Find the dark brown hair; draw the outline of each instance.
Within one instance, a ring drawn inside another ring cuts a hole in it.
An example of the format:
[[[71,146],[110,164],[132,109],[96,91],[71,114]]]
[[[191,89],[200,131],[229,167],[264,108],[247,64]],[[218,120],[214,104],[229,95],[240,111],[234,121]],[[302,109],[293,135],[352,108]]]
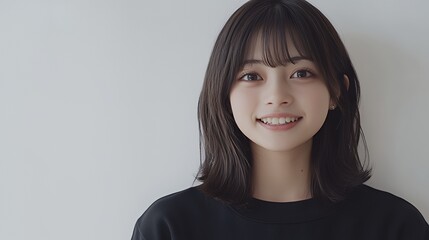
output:
[[[290,60],[286,36],[290,38],[300,54],[312,60],[319,68],[330,94],[334,99],[338,108],[329,112],[323,125],[313,138],[311,158],[312,193],[315,198],[327,199],[334,202],[343,199],[349,190],[370,178],[370,172],[360,161],[357,147],[362,133],[358,106],[360,94],[360,87],[356,73],[346,50],[337,32],[327,18],[316,8],[304,0],[251,0],[238,9],[229,19],[218,36],[209,61],[198,105],[198,111],[200,138],[201,164],[197,178],[202,182],[201,189],[209,195],[228,202],[241,203],[251,196],[251,176],[252,158],[249,140],[238,128],[234,120],[231,109],[229,95],[237,73],[242,67],[244,59],[252,41],[257,36],[261,37],[263,49],[263,62],[272,67],[283,65]],[[350,79],[348,89],[344,82],[344,74]],[[368,151],[364,140],[365,157]]]

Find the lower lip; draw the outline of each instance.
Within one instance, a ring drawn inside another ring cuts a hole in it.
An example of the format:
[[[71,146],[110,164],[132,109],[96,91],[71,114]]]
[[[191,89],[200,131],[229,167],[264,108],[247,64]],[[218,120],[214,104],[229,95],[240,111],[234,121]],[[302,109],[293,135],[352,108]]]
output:
[[[259,120],[257,120],[259,124],[260,124],[264,127],[270,130],[279,131],[283,131],[288,130],[292,128],[299,122],[300,122],[301,118],[296,121],[291,123],[280,125],[272,125],[266,124]]]

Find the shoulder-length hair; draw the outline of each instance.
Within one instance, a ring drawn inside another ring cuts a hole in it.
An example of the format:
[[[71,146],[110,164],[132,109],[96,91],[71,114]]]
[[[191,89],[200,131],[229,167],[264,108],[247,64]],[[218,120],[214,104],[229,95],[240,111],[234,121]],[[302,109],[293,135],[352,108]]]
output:
[[[210,58],[198,104],[198,114],[200,138],[201,163],[197,178],[202,183],[200,187],[206,193],[221,200],[232,203],[242,203],[251,196],[251,177],[252,157],[248,138],[240,131],[233,118],[229,97],[231,88],[240,69],[253,38],[261,36],[264,63],[272,67],[279,66],[291,61],[286,38],[290,38],[300,54],[312,60],[319,68],[331,96],[338,107],[334,110],[330,111],[322,127],[314,136],[311,157],[311,189],[314,198],[327,199],[334,202],[343,199],[349,190],[370,178],[370,172],[359,159],[358,144],[362,133],[358,106],[360,94],[360,87],[356,73],[344,45],[335,29],[326,17],[316,8],[304,0],[251,0],[238,9],[228,20],[217,38]],[[349,78],[349,86],[345,85],[344,74]],[[368,151],[364,142],[365,157]]]

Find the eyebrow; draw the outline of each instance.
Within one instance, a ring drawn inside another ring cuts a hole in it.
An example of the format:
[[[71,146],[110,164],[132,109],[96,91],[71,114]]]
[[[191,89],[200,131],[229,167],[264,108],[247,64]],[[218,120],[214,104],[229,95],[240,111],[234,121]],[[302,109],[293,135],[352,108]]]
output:
[[[287,62],[288,63],[293,62],[291,63],[297,62],[303,60],[308,60],[312,61],[307,57],[301,56],[293,56],[295,57],[290,57]],[[263,60],[252,59],[248,59],[243,62],[243,66],[251,64],[265,64]]]

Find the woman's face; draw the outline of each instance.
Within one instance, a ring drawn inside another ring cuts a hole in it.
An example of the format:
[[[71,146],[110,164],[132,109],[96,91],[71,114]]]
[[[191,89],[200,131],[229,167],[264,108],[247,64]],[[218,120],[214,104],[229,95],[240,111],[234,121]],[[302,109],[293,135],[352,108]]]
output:
[[[289,54],[295,62],[273,68],[264,64],[262,60],[263,55],[261,42],[258,38],[246,57],[244,66],[237,75],[230,92],[230,102],[235,121],[241,131],[251,140],[252,149],[256,145],[270,151],[281,151],[288,152],[300,147],[311,145],[313,136],[319,131],[327,116],[331,100],[329,92],[317,67],[313,62],[301,56],[293,45],[289,44]]]

